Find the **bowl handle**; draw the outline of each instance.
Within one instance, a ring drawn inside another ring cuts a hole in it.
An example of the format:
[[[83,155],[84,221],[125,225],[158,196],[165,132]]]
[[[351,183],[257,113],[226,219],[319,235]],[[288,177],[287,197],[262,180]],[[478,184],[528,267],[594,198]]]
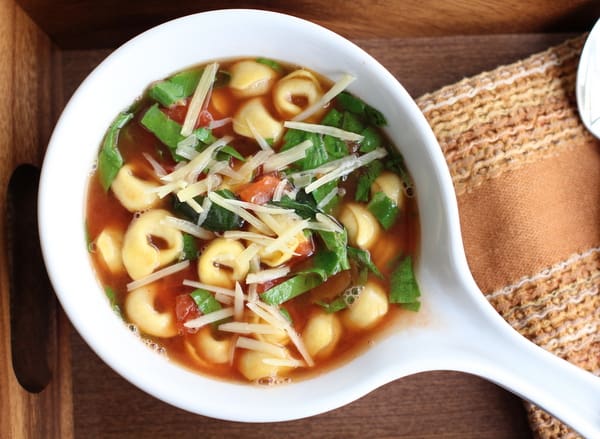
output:
[[[460,304],[469,309],[462,316],[473,316],[467,323],[463,320],[461,325],[455,325],[461,333],[456,338],[461,341],[460,349],[466,350],[465,361],[455,368],[481,376],[522,397],[556,417],[585,437],[600,437],[600,378],[547,351],[528,340],[510,326],[485,299],[472,278],[466,276],[461,282],[463,291],[471,293],[464,295],[474,300]]]

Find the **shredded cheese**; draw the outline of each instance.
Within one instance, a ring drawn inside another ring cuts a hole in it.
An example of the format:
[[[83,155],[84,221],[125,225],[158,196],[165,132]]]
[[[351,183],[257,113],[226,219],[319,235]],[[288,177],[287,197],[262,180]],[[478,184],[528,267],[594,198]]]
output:
[[[377,148],[377,149],[361,156],[357,157],[355,155],[349,156],[347,161],[339,167],[320,177],[308,185],[304,188],[306,193],[310,193],[327,183],[347,175],[359,168],[375,160],[384,157],[388,152],[383,148]]]
[[[154,282],[160,279],[180,271],[188,267],[190,263],[189,259],[172,265],[168,266],[140,279],[131,282],[127,284],[127,291],[131,291],[140,287]]]
[[[288,250],[294,251],[297,243],[296,241],[294,248],[289,248],[290,241],[294,239],[296,235],[308,226],[308,220],[301,220],[303,221],[298,221],[294,224],[288,227],[285,232],[278,236],[278,238],[267,246],[265,248],[265,252],[270,253],[279,250],[283,251]]]
[[[265,213],[271,215],[290,215],[294,213],[294,209],[287,209],[275,206],[262,205],[254,203],[244,201],[240,200],[226,199],[229,203],[235,206],[238,206],[247,210],[251,210],[257,212]]]
[[[294,368],[301,367],[305,367],[306,363],[300,360],[292,358],[283,359],[275,358],[265,358],[261,361],[265,364],[280,367],[290,367]]]
[[[233,136],[225,136],[217,140],[206,148],[189,162],[167,175],[161,178],[162,181],[169,182],[180,180],[189,179],[191,180],[205,169],[212,159],[212,156],[221,148],[233,140]]]
[[[362,135],[330,126],[300,122],[290,121],[284,121],[284,127],[314,133],[329,135],[346,141],[355,142],[360,142],[365,138]]]
[[[231,230],[232,231],[226,231],[222,234],[224,238],[233,239],[243,239],[248,241],[255,242],[263,246],[267,245],[276,239],[262,234],[252,232]]]
[[[214,233],[198,226],[192,222],[171,216],[168,216],[160,222],[165,224],[203,240],[208,240],[214,238]]]
[[[297,332],[283,316],[278,309],[264,303],[264,302],[259,301],[254,304],[256,308],[265,311],[263,314],[267,314],[271,316],[271,321],[277,322],[278,325],[274,324],[274,326],[280,327],[286,331],[290,339],[304,359],[309,367],[314,366],[314,361],[305,346],[300,336]],[[246,306],[250,307],[251,303]]]
[[[279,201],[281,200],[285,190],[289,183],[287,179],[283,178],[277,185],[274,191],[273,196],[273,201]]]
[[[208,195],[212,202],[236,214],[258,229],[260,231],[264,233],[269,233],[267,226],[261,221],[257,218],[241,207],[229,202],[233,200],[226,199],[214,192],[210,192]]]
[[[233,304],[234,312],[233,316],[235,320],[238,321],[242,320],[244,311],[244,294],[242,289],[240,283],[236,281],[235,285],[234,294],[234,306]]]
[[[246,278],[246,283],[251,284],[262,283],[283,277],[287,275],[290,271],[290,266],[277,267],[279,268],[268,269],[254,273],[249,273]]]
[[[271,146],[268,143],[265,138],[263,138],[250,121],[251,120],[246,119],[245,121],[247,125],[258,144],[262,150],[271,151],[273,150]]]
[[[329,216],[321,213],[317,213],[316,215],[316,219],[319,223],[323,225],[331,231],[340,233],[343,232],[343,227],[333,219]]]
[[[202,110],[204,103],[207,99],[218,70],[218,63],[212,63],[205,68],[190,102],[181,131],[181,135],[188,137],[192,133],[199,115]]]
[[[290,164],[305,157],[307,150],[313,146],[312,140],[308,139],[285,151],[273,155],[263,166],[263,171],[266,173],[280,170],[286,167]]]
[[[145,151],[143,154],[144,157],[149,163],[153,169],[154,173],[159,177],[166,175],[166,171],[162,165],[157,161],[149,154]]]
[[[318,209],[322,209],[329,204],[330,201],[337,195],[338,195],[338,188],[334,187],[322,200],[317,203],[317,207]]]
[[[222,127],[232,122],[232,118],[231,117],[227,117],[222,119],[216,120],[212,120],[207,127],[207,128],[212,130],[213,129]]]
[[[214,296],[217,301],[225,305],[233,305],[235,299],[230,296],[219,293],[215,293],[215,295]]]
[[[252,156],[248,157],[246,161],[237,171],[237,176],[232,179],[238,183],[250,181],[255,170],[265,163],[275,154],[273,150],[261,150]]]
[[[336,96],[347,88],[356,78],[353,76],[348,74],[344,74],[341,79],[334,84],[331,89],[327,92],[316,102],[297,115],[292,119],[295,121],[301,121],[306,119],[311,116],[328,103]]]
[[[232,322],[219,324],[218,329],[222,331],[235,333],[242,334],[263,334],[265,335],[278,334],[282,331],[276,328],[271,325],[263,323]]]
[[[287,351],[283,347],[270,343],[258,340],[251,338],[240,336],[236,342],[236,347],[242,348],[255,351],[266,353],[274,356],[280,358],[287,358]]]
[[[221,294],[233,297],[235,294],[234,290],[203,283],[186,279],[183,281],[183,285],[188,286],[195,288],[200,288],[217,294]]]
[[[167,184],[150,189],[151,192],[156,192],[161,199],[173,192],[184,188],[187,186],[187,182],[180,180],[179,181],[168,183]]]
[[[195,319],[190,320],[184,323],[184,326],[188,328],[200,328],[211,323],[213,323],[229,317],[233,316],[234,312],[233,307],[227,307],[201,316]]]
[[[199,195],[204,194],[214,189],[221,183],[222,179],[219,175],[213,174],[209,174],[207,177],[195,183],[189,185],[177,192],[177,196],[180,202],[185,202]]]
[[[212,204],[211,200],[207,197],[206,198],[205,197],[201,206],[202,210],[199,214],[197,222],[197,226],[202,226],[208,215],[210,208]]]

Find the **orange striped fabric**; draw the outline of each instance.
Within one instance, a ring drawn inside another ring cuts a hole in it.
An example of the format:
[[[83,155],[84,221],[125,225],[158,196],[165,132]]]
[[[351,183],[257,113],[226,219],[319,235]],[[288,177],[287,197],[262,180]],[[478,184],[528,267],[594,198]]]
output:
[[[575,82],[578,60],[586,36],[581,36],[523,60],[461,81],[419,98],[417,102],[436,134],[449,166],[457,195],[466,254],[476,281],[491,304],[519,332],[547,350],[600,376],[600,186],[600,143],[587,132],[579,119],[575,97]],[[569,428],[534,406],[527,404],[531,425],[537,436],[543,438],[578,437]]]

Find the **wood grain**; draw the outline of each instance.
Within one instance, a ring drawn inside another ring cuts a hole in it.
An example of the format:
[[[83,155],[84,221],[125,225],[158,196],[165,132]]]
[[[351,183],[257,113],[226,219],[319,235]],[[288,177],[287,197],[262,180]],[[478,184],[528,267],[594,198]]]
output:
[[[253,8],[273,10],[298,16],[321,24],[349,38],[384,38],[459,35],[579,31],[589,29],[600,13],[600,3],[594,0],[457,0],[453,1],[423,0],[417,2],[409,0],[350,0],[303,0],[284,2],[277,0],[234,0],[222,3],[206,0],[185,0],[166,2],[162,0],[130,0],[126,2],[119,0],[18,0],[21,5],[61,48],[102,48],[115,47],[140,32],[169,19],[197,12],[223,8]]]
[[[51,79],[56,76],[57,52],[50,40],[12,0],[0,0],[0,112],[0,205],[5,206],[0,222],[3,233],[12,225],[21,223],[29,226],[29,232],[8,240],[5,232],[0,235],[0,387],[2,394],[0,401],[0,438],[72,437],[72,418],[70,386],[70,360],[68,338],[68,324],[58,309],[56,299],[46,283],[37,240],[35,213],[36,183],[22,178],[35,178],[35,173],[21,173],[13,180],[14,171],[21,165],[28,164],[39,167],[51,128],[55,120],[57,97]],[[28,313],[20,304],[32,302],[36,296],[43,309]],[[44,313],[43,326],[31,324],[31,317]],[[27,340],[28,336],[37,337],[45,334],[47,343],[38,344],[38,340]],[[32,328],[30,332],[24,330],[17,333],[10,333],[13,327]],[[41,353],[26,349],[27,344],[40,347]],[[20,207],[11,212],[12,199],[17,199]],[[52,380],[46,385],[46,373],[52,374]],[[15,287],[27,285],[25,289],[15,291]],[[32,389],[38,393],[27,392],[24,387]],[[27,295],[34,293],[39,294],[28,299]],[[14,215],[8,222],[7,215]],[[24,215],[14,219],[15,214]],[[11,315],[10,310],[19,312]]]
[[[316,437],[489,438],[527,438],[531,437],[522,403],[519,398],[490,383],[476,377],[452,372],[425,373],[405,378],[384,386],[352,404],[312,418],[283,423],[249,424],[226,422],[193,415],[167,405],[141,392],[104,365],[77,334],[72,333],[74,407],[74,431],[76,437],[120,438],[195,437],[199,434],[209,438],[235,437],[264,438],[287,437],[291,438]],[[374,56],[400,80],[413,97],[477,73],[510,63],[567,39],[571,34],[533,34],[529,35],[463,36],[432,38],[354,39],[358,44]],[[109,54],[111,50],[69,50],[62,53],[63,87],[67,98],[93,67]],[[127,414],[123,415],[123,407],[128,407]]]

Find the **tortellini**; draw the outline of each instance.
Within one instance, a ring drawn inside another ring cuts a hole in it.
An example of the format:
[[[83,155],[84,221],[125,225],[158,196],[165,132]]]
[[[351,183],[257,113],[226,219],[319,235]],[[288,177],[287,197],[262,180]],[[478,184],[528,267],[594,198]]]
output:
[[[181,231],[164,223],[169,212],[162,209],[152,209],[141,214],[131,222],[125,234],[122,252],[123,263],[130,277],[135,280],[142,278],[150,274],[156,269],[176,260],[181,255],[183,248],[183,235]],[[159,244],[152,240],[160,240]]]
[[[274,104],[278,111],[285,117],[291,117],[295,116],[311,105],[315,103],[322,97],[323,93],[319,80],[310,72],[306,70],[296,70],[278,81],[274,88],[273,93]]]
[[[235,282],[243,280],[249,271],[249,262],[243,263],[237,258],[245,249],[244,245],[240,242],[235,240],[224,238],[215,238],[210,243],[202,253],[198,261],[198,275],[201,282],[216,286],[227,288],[234,288]]]
[[[175,323],[175,318],[172,312],[160,312],[155,307],[155,303],[157,291],[151,284],[134,290],[129,293],[125,300],[125,312],[129,320],[133,323],[142,331],[147,334],[158,337],[166,338],[175,336],[178,332]]]
[[[109,269],[113,273],[120,273],[124,268],[121,253],[123,239],[123,235],[121,231],[117,229],[107,227],[99,234],[95,241],[96,248],[99,254]]]
[[[227,363],[230,359],[232,347],[232,341],[231,337],[225,337],[221,339],[216,339],[213,334],[212,330],[210,326],[204,326],[197,333],[189,335],[186,339],[191,345],[195,351],[196,354],[210,363],[219,364]]]
[[[235,132],[240,135],[251,138],[255,137],[250,126],[264,139],[271,139],[275,141],[281,136],[283,129],[283,123],[272,116],[267,108],[263,99],[259,97],[254,97],[243,103],[233,117],[233,127]]]
[[[309,353],[313,357],[326,357],[333,351],[342,333],[342,326],[337,315],[333,313],[318,312],[309,319],[302,336],[305,345]]]
[[[373,195],[378,192],[382,192],[391,200],[396,204],[398,208],[402,208],[404,198],[404,194],[402,182],[400,178],[397,174],[387,171],[385,171],[375,179],[371,187],[371,194]]]
[[[239,355],[238,368],[241,373],[250,381],[255,381],[263,378],[274,377],[283,375],[291,370],[291,368],[286,366],[281,366],[269,364],[263,361],[273,357],[270,355],[265,353],[252,350],[245,350]]]
[[[131,212],[142,211],[156,206],[160,200],[156,192],[151,190],[159,186],[157,183],[141,179],[134,175],[134,171],[131,165],[125,164],[119,171],[111,186],[112,191],[116,197],[125,208]]]
[[[381,233],[381,228],[378,221],[372,213],[364,205],[357,203],[346,203],[340,214],[340,220],[347,230],[350,243],[362,249],[368,250],[374,244]]]
[[[362,330],[370,328],[377,324],[386,314],[389,306],[387,297],[385,292],[380,285],[370,281],[366,283],[356,301],[346,310],[342,311],[342,319],[345,327],[356,330]]]
[[[230,69],[231,78],[229,82],[229,86],[236,97],[251,97],[265,94],[271,87],[277,76],[277,72],[270,67],[262,63],[252,60],[245,60],[235,63]]]

